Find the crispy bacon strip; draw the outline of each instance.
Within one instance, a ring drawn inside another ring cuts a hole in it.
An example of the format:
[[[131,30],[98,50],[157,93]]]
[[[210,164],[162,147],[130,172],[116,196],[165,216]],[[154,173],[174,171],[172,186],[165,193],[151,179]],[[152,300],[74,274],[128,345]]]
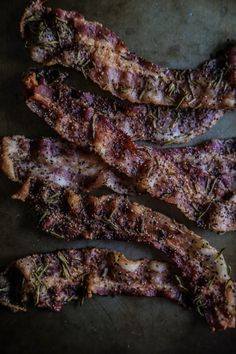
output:
[[[54,236],[68,240],[74,240],[79,238],[90,239],[103,239],[142,242],[148,244],[165,253],[176,266],[194,299],[193,301],[199,312],[203,314],[212,330],[223,329],[230,327],[235,327],[235,290],[234,285],[230,278],[223,255],[214,248],[205,240],[191,231],[167,217],[144,206],[130,202],[127,198],[109,195],[99,197],[91,196],[82,196],[54,185],[49,185],[41,181],[29,179],[14,197],[23,201],[27,200],[33,205],[40,217],[40,225],[42,229]]]
[[[38,78],[36,71],[32,71],[24,77],[24,82],[28,92],[27,104],[30,109],[43,119],[58,133],[65,139],[82,147],[91,147],[107,164],[133,179],[133,183],[142,191],[146,191],[152,196],[174,204],[190,219],[195,221],[200,226],[222,232],[236,229],[236,208],[234,186],[235,182],[236,140],[232,139],[210,141],[194,147],[167,149],[155,149],[137,145],[129,136],[119,129],[104,115],[94,113],[94,108],[89,106],[81,110],[81,106],[76,104],[76,100],[71,101],[69,91],[65,85],[61,86],[54,82],[50,82],[50,72],[48,77],[44,70]],[[72,96],[76,96],[75,90]]]
[[[220,110],[198,109],[199,110],[185,109],[174,109],[163,107],[157,108],[142,104],[131,104],[112,98],[107,98],[95,95],[88,92],[83,92],[63,84],[63,82],[67,75],[54,70],[39,70],[36,73],[38,78],[46,78],[59,94],[58,98],[62,101],[66,99],[68,107],[76,107],[76,111],[84,112],[89,108],[94,115],[104,115],[109,118],[116,127],[128,135],[135,141],[149,141],[161,144],[174,143],[176,144],[188,142],[195,137],[204,133],[212,127],[223,115],[224,111]]]
[[[83,152],[74,145],[64,141],[54,138],[29,139],[23,136],[17,136],[10,137],[3,137],[0,145],[1,155],[0,166],[4,173],[12,180],[16,182],[23,182],[29,177],[36,177],[44,179],[57,184],[63,187],[68,187],[78,192],[85,191],[91,191],[103,187],[107,187],[120,194],[134,194],[135,188],[129,183],[129,179],[116,173],[98,157],[94,154],[89,152]]]
[[[223,109],[236,109],[236,48],[232,47],[216,58],[209,61],[196,69],[184,70],[177,70],[165,68],[151,63],[128,51],[127,47],[116,34],[99,23],[87,21],[80,13],[73,11],[67,11],[60,9],[45,8],[42,0],[36,0],[26,9],[21,21],[21,32],[30,50],[32,59],[37,62],[49,65],[61,64],[67,67],[71,67],[82,72],[103,89],[122,99],[126,99],[131,102],[180,107]]]
[[[106,249],[86,248],[84,249],[77,249],[63,250],[42,254],[37,254],[20,259],[12,263],[4,272],[0,273],[0,303],[15,312],[22,311],[26,311],[28,306],[32,303],[37,307],[43,308],[47,308],[54,311],[60,311],[64,304],[72,300],[78,299],[82,295],[90,298],[94,295],[99,295],[103,296],[112,295],[120,295],[145,296],[149,297],[158,296],[162,296],[184,305],[186,296],[182,291],[178,282],[180,278],[174,275],[172,266],[166,263],[148,259],[132,260],[127,259],[123,254]]]

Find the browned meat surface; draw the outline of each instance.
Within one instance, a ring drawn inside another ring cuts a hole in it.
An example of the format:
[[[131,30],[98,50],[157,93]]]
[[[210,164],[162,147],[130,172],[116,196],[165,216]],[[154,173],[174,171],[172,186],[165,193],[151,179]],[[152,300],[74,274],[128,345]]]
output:
[[[182,70],[169,69],[151,63],[129,52],[123,41],[113,32],[99,23],[87,21],[80,13],[73,11],[67,11],[60,9],[53,9],[45,7],[42,0],[36,0],[26,9],[21,22],[21,32],[30,50],[32,59],[37,62],[49,65],[59,64],[77,69],[96,83],[103,89],[122,99],[126,99],[131,102],[180,107],[224,109],[235,109],[236,103],[236,48],[232,46],[219,56],[205,63],[196,69]]]
[[[103,115],[95,114],[93,108],[89,106],[81,110],[81,106],[76,104],[76,100],[70,101],[70,96],[66,95],[61,86],[51,82],[43,70],[39,78],[36,72],[31,72],[25,76],[24,82],[28,92],[27,104],[30,109],[43,119],[58,133],[67,140],[81,147],[91,148],[111,167],[133,179],[133,183],[142,191],[146,191],[152,196],[174,204],[190,219],[195,221],[200,226],[223,232],[236,229],[236,210],[234,186],[235,182],[236,162],[236,139],[218,140],[210,141],[193,147],[166,149],[158,149],[139,146],[125,133],[117,128],[110,119]]]
[[[40,218],[40,225],[42,229],[54,236],[68,240],[74,240],[79,238],[90,239],[101,239],[131,241],[146,243],[163,252],[175,265],[189,292],[198,311],[203,314],[212,330],[222,329],[235,326],[235,287],[229,275],[223,255],[214,248],[205,240],[191,231],[167,217],[144,206],[130,202],[127,198],[109,195],[99,197],[78,195],[70,190],[66,190],[54,185],[29,179],[23,186],[20,192],[13,197],[23,200],[29,200],[36,210]]]
[[[23,136],[15,136],[11,137],[6,137],[2,138],[0,149],[1,151],[1,168],[10,179],[17,182],[23,182],[29,177],[38,177],[57,184],[63,187],[68,187],[76,191],[89,191],[103,187],[107,187],[120,194],[130,194],[134,193],[134,189],[127,178],[116,173],[97,156],[93,153],[80,151],[76,146],[60,139],[53,138],[29,139]]]
[[[144,296],[150,297],[157,296],[162,296],[182,304],[185,304],[185,294],[182,293],[179,276],[175,275],[170,264],[153,260],[144,259],[138,260],[129,260],[121,253],[105,249],[87,248],[85,249],[75,249],[56,251],[49,253],[41,254],[37,254],[20,259],[12,263],[4,272],[0,273],[0,303],[14,311],[26,311],[30,304],[42,308],[47,308],[56,311],[60,311],[63,305],[82,296],[90,298],[94,295],[99,295],[103,296],[112,295],[121,295]]]

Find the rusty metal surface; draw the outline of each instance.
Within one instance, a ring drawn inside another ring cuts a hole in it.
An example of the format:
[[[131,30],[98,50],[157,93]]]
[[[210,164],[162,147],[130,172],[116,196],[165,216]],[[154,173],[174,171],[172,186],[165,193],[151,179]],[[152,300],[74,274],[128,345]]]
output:
[[[0,308],[0,354],[76,353],[85,354],[112,353],[159,354],[184,353],[201,354],[235,353],[236,341],[236,330],[231,330],[214,334],[210,333],[203,320],[193,312],[185,310],[163,299],[130,298],[126,297],[106,298],[96,297],[88,301],[81,307],[75,303],[69,304],[58,314],[33,309],[25,314],[13,314],[4,308]],[[100,21],[116,31],[132,50],[157,63],[182,68],[195,66],[207,58],[217,47],[228,39],[236,39],[236,28],[235,24],[236,8],[236,0],[184,0],[99,0],[60,0],[49,1],[49,5],[80,10],[87,18]],[[9,0],[1,0],[1,9],[0,36],[1,40],[0,53],[0,135],[24,134],[30,137],[53,135],[53,132],[27,109],[24,103],[21,82],[22,72],[33,65],[19,35],[18,26],[19,20],[27,1]],[[0,228],[1,232],[0,265],[3,269],[11,260],[36,252],[43,252],[61,248],[92,246],[109,247],[123,252],[130,257],[137,258],[141,256],[158,257],[157,251],[139,245],[116,242],[89,242],[81,241],[68,243],[50,238],[38,230],[31,214],[31,210],[21,203],[11,200],[10,195],[19,187],[0,175]],[[136,199],[177,219],[204,236],[215,246],[220,249],[226,246],[225,255],[226,259],[232,267],[234,278],[236,277],[236,233],[228,233],[222,236],[198,229],[174,208],[145,196]],[[218,137],[230,137],[236,135],[236,113],[226,115],[208,134],[197,138],[195,142]],[[84,89],[100,92],[97,88],[78,74],[72,73],[72,82]]]

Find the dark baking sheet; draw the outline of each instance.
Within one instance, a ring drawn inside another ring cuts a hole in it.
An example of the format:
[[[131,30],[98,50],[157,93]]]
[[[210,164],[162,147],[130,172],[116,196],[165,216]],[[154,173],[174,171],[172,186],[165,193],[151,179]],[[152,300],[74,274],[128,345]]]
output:
[[[167,354],[171,353],[192,354],[235,353],[236,339],[236,330],[231,330],[214,334],[210,333],[203,320],[193,312],[185,310],[164,299],[129,298],[125,297],[106,298],[96,297],[81,306],[75,303],[68,304],[59,314],[33,309],[25,314],[13,314],[4,308],[0,308],[0,354],[18,353],[22,354],[63,353],[134,353],[138,354],[149,353]],[[79,0],[49,1],[49,5],[77,9],[89,18],[102,22],[118,33],[126,42],[130,49],[157,63],[181,68],[193,67],[203,61],[220,45],[228,39],[236,39],[236,0],[145,0]],[[16,0],[1,0],[0,37],[1,41],[0,52],[0,135],[24,134],[33,137],[52,135],[53,131],[25,108],[21,83],[21,73],[33,64],[19,36],[18,21],[27,2]],[[141,256],[158,257],[158,253],[146,247],[118,242],[78,242],[68,243],[50,238],[37,229],[32,217],[30,209],[18,202],[11,200],[10,195],[19,187],[0,175],[0,227],[1,233],[0,266],[4,267],[13,259],[35,252],[49,251],[60,248],[95,246],[109,247],[124,252],[127,256],[136,258]],[[235,254],[236,248],[235,232],[221,236],[197,229],[174,208],[144,196],[137,199],[153,208],[160,210],[182,222],[207,238],[212,244],[220,249],[226,246],[225,257],[232,267],[235,278],[236,268]],[[202,141],[208,138],[236,136],[235,112],[227,115],[206,135],[195,140]],[[84,89],[88,89],[98,92],[96,87],[82,78],[80,74],[72,73],[72,81]]]

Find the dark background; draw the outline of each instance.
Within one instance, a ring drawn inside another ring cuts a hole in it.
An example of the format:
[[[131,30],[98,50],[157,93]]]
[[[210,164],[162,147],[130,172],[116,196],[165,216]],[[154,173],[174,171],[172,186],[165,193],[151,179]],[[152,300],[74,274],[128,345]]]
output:
[[[212,334],[202,319],[193,312],[185,310],[163,299],[130,298],[126,297],[107,298],[95,297],[81,307],[75,303],[68,304],[60,314],[34,309],[25,314],[13,314],[4,308],[0,308],[0,354],[11,354],[86,353],[133,353],[140,354],[147,353],[166,354],[175,353],[188,354],[235,353],[236,340],[235,329]],[[125,41],[130,49],[154,62],[180,68],[193,67],[207,58],[214,50],[228,39],[236,39],[236,0],[227,1],[215,0],[145,0],[103,0],[99,1],[93,0],[60,0],[49,1],[49,5],[79,10],[89,19],[98,20],[116,31]],[[19,34],[19,19],[27,2],[22,0],[1,0],[0,40],[0,135],[24,134],[30,137],[53,135],[52,131],[25,107],[21,82],[21,75],[28,67],[34,65],[30,59]],[[43,252],[60,248],[79,247],[91,245],[114,248],[123,252],[130,257],[137,258],[141,256],[158,257],[157,252],[139,245],[114,242],[81,242],[68,243],[50,238],[39,231],[28,207],[10,199],[11,194],[18,189],[18,185],[11,183],[1,173],[0,178],[0,266],[2,270],[11,260],[36,252]],[[197,229],[178,212],[174,208],[144,196],[136,199],[155,209],[160,210],[182,222],[207,238],[212,244],[220,249],[226,247],[225,253],[226,259],[232,266],[234,277],[236,269],[235,255],[236,247],[235,232],[221,236]],[[207,135],[194,140],[201,141],[211,137],[231,137],[236,135],[235,113],[227,114]],[[80,88],[99,92],[98,88],[83,79],[79,73],[73,73],[71,79]]]

